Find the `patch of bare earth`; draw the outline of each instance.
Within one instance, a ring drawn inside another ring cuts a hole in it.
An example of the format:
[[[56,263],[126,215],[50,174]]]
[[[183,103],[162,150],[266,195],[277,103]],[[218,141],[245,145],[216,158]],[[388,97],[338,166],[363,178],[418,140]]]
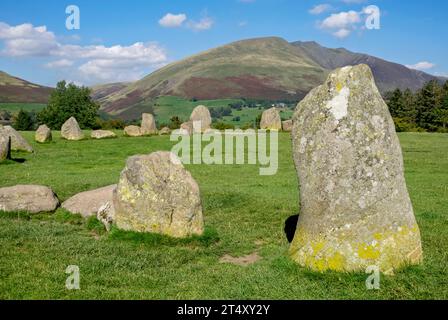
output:
[[[261,259],[257,252],[244,256],[240,257],[233,257],[229,255],[225,255],[220,258],[219,262],[222,263],[228,263],[244,267],[255,263]]]

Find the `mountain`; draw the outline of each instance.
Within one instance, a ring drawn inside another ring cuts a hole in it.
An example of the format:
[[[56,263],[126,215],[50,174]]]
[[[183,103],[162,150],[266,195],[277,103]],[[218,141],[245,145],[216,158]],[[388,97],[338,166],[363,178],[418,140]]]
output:
[[[0,103],[47,103],[51,92],[53,88],[46,87],[31,83],[27,81],[10,75],[4,72],[0,71]]]
[[[408,88],[415,91],[423,86],[427,82],[438,78],[420,71],[410,69],[402,65],[364,54],[356,53],[351,52],[343,48],[335,49],[324,48],[315,42],[302,42],[298,41],[291,44],[301,49],[306,55],[323,68],[329,70],[333,70],[348,65],[367,64],[371,68],[378,86],[382,92],[393,90],[397,88],[404,89]]]
[[[281,38],[264,38],[236,42],[198,54],[178,62],[165,66],[139,81],[98,100],[106,112],[118,113],[124,109],[143,104],[152,98],[167,95],[201,99],[238,98],[250,98],[274,100],[299,100],[311,89],[317,84],[323,81],[325,73],[322,67],[306,56],[298,54],[297,48]]]
[[[314,42],[296,42],[290,43],[280,38],[271,37],[239,41],[206,51],[166,66],[138,81],[124,86],[107,86],[106,95],[94,91],[104,111],[116,115],[130,113],[132,109],[141,110],[150,106],[157,96],[177,96],[192,99],[252,98],[252,99],[297,101],[304,97],[311,89],[321,84],[331,70],[340,67],[365,63],[371,67],[379,88],[383,92],[397,88],[417,90],[427,81],[438,78],[422,72],[409,69],[402,65],[386,61],[369,55],[351,52],[345,49],[328,49]]]

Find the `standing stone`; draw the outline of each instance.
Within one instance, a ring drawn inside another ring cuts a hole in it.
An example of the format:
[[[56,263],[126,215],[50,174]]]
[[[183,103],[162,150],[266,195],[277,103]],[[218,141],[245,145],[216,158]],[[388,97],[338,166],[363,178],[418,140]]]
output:
[[[125,136],[134,137],[138,137],[142,136],[141,129],[139,126],[132,125],[130,126],[126,126],[124,129],[124,134]]]
[[[23,138],[13,127],[9,126],[3,126],[5,127],[0,127],[0,136],[9,136],[11,140],[11,150],[14,151],[20,151],[29,152],[31,153],[35,151],[33,149],[26,139]]]
[[[35,134],[35,141],[40,143],[44,143],[52,141],[52,134],[50,129],[44,124],[45,125],[40,125]]]
[[[287,120],[282,122],[282,127],[283,131],[287,132],[291,132],[292,130],[293,123],[292,120]]]
[[[260,129],[273,130],[275,130],[280,131],[282,128],[282,124],[280,114],[278,109],[274,107],[263,112],[260,124]]]
[[[95,130],[91,132],[91,138],[94,139],[103,139],[116,138],[116,134],[114,132],[107,130]]]
[[[115,221],[118,228],[132,231],[157,233],[175,237],[185,237],[203,234],[203,220],[200,193],[198,185],[191,175],[183,166],[177,156],[169,152],[156,152],[149,155],[139,155],[128,158],[125,169],[122,171],[118,185],[113,197],[115,213]]]
[[[64,139],[74,141],[76,141],[84,139],[84,135],[80,128],[78,123],[76,119],[73,117],[71,117],[64,123],[61,129],[61,135]]]
[[[406,186],[403,171],[403,160],[400,146],[388,108],[376,86],[370,68],[366,65],[344,67],[332,72],[324,84],[314,89],[297,106],[293,120],[293,153],[300,183],[301,212],[295,236],[290,249],[291,257],[301,265],[315,270],[358,271],[364,272],[368,266],[378,266],[383,273],[392,274],[395,269],[411,264],[418,264],[423,259],[420,234]]]
[[[142,114],[141,133],[143,135],[152,135],[157,134],[157,129],[155,119],[153,115],[148,113],[144,113]]]
[[[193,129],[195,133],[202,133],[211,128],[212,119],[211,116],[209,109],[206,107],[201,105],[196,107],[193,111],[190,118],[190,123],[199,122],[200,126],[194,127]]]
[[[0,211],[10,212],[23,211],[29,213],[52,212],[59,206],[59,201],[57,197],[49,187],[34,185],[16,185],[18,186],[0,188]]]
[[[4,161],[5,160],[10,159],[11,142],[11,138],[8,136],[4,135],[0,135],[0,162]]]

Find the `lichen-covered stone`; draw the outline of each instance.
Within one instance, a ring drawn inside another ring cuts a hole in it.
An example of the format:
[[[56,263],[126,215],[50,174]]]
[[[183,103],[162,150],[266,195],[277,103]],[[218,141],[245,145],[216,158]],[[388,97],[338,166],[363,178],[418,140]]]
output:
[[[392,273],[395,269],[411,264],[419,264],[422,259],[421,239],[404,178],[402,153],[391,115],[375,84],[371,71],[366,64],[353,67],[345,67],[332,72],[323,85],[311,91],[297,107],[293,119],[293,153],[300,183],[301,212],[295,237],[290,248],[291,257],[301,265],[320,271],[328,270],[345,271],[365,271],[367,266],[376,265],[384,273]]]
[[[153,115],[148,113],[144,113],[142,114],[141,131],[142,135],[154,135],[158,132],[155,119]]]
[[[139,126],[131,125],[130,126],[126,126],[124,129],[124,134],[125,136],[134,137],[138,137],[142,136],[141,128]]]
[[[19,132],[18,132],[12,127],[8,125],[9,126],[4,126],[0,127],[0,135],[3,136],[9,136],[11,140],[11,150],[15,151],[34,152],[33,148],[32,147],[25,138],[22,137]]]
[[[91,132],[91,138],[94,139],[105,139],[116,138],[116,134],[114,132],[107,130],[95,130]]]
[[[282,128],[282,124],[280,114],[278,109],[274,107],[263,112],[262,117],[260,123],[260,129],[271,130],[275,130],[280,131]]]
[[[17,186],[0,188],[0,211],[10,212],[23,211],[29,213],[52,212],[59,206],[59,201],[56,195],[49,187],[34,185],[15,185]]]
[[[39,126],[35,133],[35,141],[41,143],[46,143],[52,141],[52,133],[50,129],[45,124]]]
[[[11,143],[11,139],[9,136],[5,135],[0,135],[0,162],[4,161],[5,160],[10,159]]]
[[[98,189],[87,191],[79,193],[73,196],[62,203],[62,207],[68,211],[73,214],[79,214],[84,217],[88,217],[97,215],[98,210],[107,203],[112,203],[112,199],[113,193],[117,185],[112,185],[104,187]]]
[[[291,132],[292,130],[293,123],[292,120],[287,120],[282,122],[282,127],[283,131],[287,132]]]
[[[117,188],[114,193],[113,200],[115,212],[115,221],[118,228],[132,231],[157,233],[175,237],[185,237],[203,234],[203,218],[199,187],[191,175],[183,166],[177,156],[169,152],[156,152],[149,155],[142,155],[130,157],[127,161],[125,169],[122,171]]]
[[[78,124],[77,120],[73,117],[71,117],[62,125],[61,130],[61,135],[64,139],[72,141],[76,141],[84,139],[84,135]]]
[[[190,123],[192,123],[192,129],[196,133],[202,133],[211,128],[212,119],[211,116],[210,112],[208,108],[202,105],[200,105],[195,108],[192,113],[190,119]],[[195,122],[199,124],[197,126],[193,126]]]

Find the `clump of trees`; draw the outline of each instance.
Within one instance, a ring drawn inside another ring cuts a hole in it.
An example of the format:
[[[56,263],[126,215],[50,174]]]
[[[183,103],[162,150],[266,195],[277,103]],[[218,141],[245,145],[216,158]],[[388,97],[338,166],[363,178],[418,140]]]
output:
[[[57,85],[56,89],[51,94],[47,107],[38,114],[38,122],[47,124],[51,129],[59,130],[66,120],[73,116],[76,118],[81,128],[85,129],[90,128],[94,128],[97,124],[98,113],[100,106],[94,102],[90,95],[92,91],[88,88],[83,86],[79,87],[72,83],[67,84],[65,81],[61,81]]]
[[[389,109],[395,123],[397,131],[417,131],[440,132],[448,132],[448,81],[443,84],[435,80],[425,83],[424,87],[415,93],[408,89],[403,91],[398,89],[388,93],[385,96]]]
[[[16,130],[23,131],[34,130],[36,126],[36,114],[33,112],[28,112],[21,109],[15,117],[14,116],[13,126]]]

